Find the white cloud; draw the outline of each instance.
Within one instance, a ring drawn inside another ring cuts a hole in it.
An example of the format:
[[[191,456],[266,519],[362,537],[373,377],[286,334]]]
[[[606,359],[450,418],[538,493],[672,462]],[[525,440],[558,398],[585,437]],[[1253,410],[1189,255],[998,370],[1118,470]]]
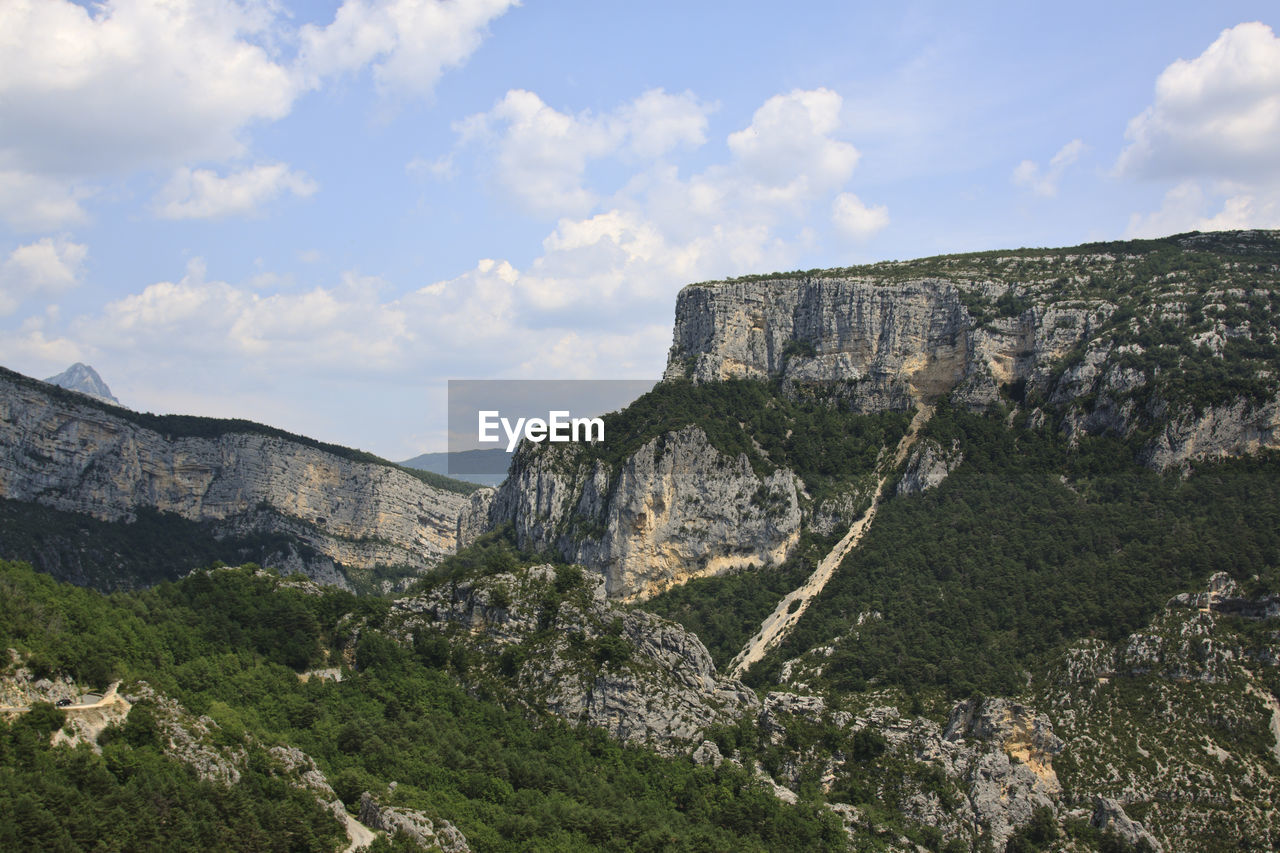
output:
[[[755,112],[750,126],[729,136],[728,145],[741,169],[761,188],[782,196],[808,197],[844,184],[852,174],[860,156],[853,144],[835,139],[832,135],[840,129],[843,100],[840,95],[829,89],[795,90],[787,94],[773,96]]]
[[[878,232],[889,224],[888,208],[884,206],[868,207],[853,193],[842,193],[835,198],[832,208],[832,219],[841,232],[856,240],[864,240]]]
[[[818,205],[829,205],[835,228],[863,240],[888,224],[886,208],[864,204],[853,195],[837,197],[858,164],[858,149],[841,139],[843,99],[828,89],[783,93],[764,102],[746,127],[726,136],[723,160],[687,177],[659,155],[680,146],[706,145],[706,115],[713,109],[689,94],[674,96],[655,89],[605,114],[560,112],[529,91],[510,91],[494,109],[455,125],[460,138],[455,155],[479,145],[495,152],[497,188],[534,214],[560,217],[544,242],[542,255],[522,269],[513,295],[515,309],[527,326],[568,329],[584,323],[623,334],[648,322],[666,322],[675,291],[686,282],[787,266],[815,237],[803,224]],[[594,190],[586,180],[590,162],[608,159],[616,170],[639,166],[613,194]]]
[[[90,8],[63,0],[0,4],[0,159],[5,167],[49,175],[95,175],[196,159],[221,159],[243,152],[242,128],[253,119],[279,119],[288,113],[298,88],[291,73],[251,40],[265,32],[271,21],[259,11],[228,0],[112,0]]]
[[[1280,228],[1280,186],[1243,187],[1230,183],[1217,184],[1207,191],[1201,182],[1190,180],[1181,182],[1166,193],[1159,210],[1146,214],[1132,214],[1125,235],[1132,238],[1153,238],[1191,231],[1208,231],[1259,228]]]
[[[1225,31],[1200,56],[1192,60],[1177,60],[1163,71],[1156,82],[1155,102],[1130,122],[1125,136],[1131,141],[1118,158],[1117,171],[1125,175],[1160,178],[1203,177],[1248,180],[1280,174],[1280,64],[1280,41],[1269,27],[1261,23],[1243,23]]]
[[[46,318],[38,316],[26,318],[19,328],[0,336],[0,363],[14,369],[25,369],[30,375],[43,376],[62,371],[75,362],[91,360],[83,346],[64,336],[57,335],[50,337],[46,332]]]
[[[281,5],[271,0],[111,0],[90,4],[60,0],[11,0],[0,3],[0,217],[26,230],[62,227],[85,219],[81,203],[98,183],[145,171],[166,171],[199,163],[224,163],[249,154],[248,130],[254,123],[282,120],[303,91],[324,85],[331,75],[370,68],[383,92],[427,96],[444,69],[462,64],[484,38],[486,24],[513,4],[506,0],[345,0],[328,26],[293,27]],[[279,45],[300,44],[297,60],[283,58]],[[188,215],[208,215],[198,199]]]
[[[1116,172],[1126,177],[1178,181],[1167,192],[1158,211],[1132,214],[1127,231],[1128,236],[1160,236],[1184,231],[1280,227],[1280,65],[1280,41],[1269,27],[1260,23],[1244,23],[1224,31],[1198,58],[1173,62],[1158,76],[1154,103],[1130,122],[1126,134],[1129,142],[1117,161]]]
[[[602,157],[616,150],[619,141],[607,126],[586,114],[576,117],[548,107],[535,93],[513,89],[489,112],[471,116],[456,125],[463,143],[482,141],[494,148],[495,177],[500,187],[529,212],[550,216],[584,213],[594,205],[597,197],[581,184],[589,160]]]
[[[252,282],[241,285],[207,279],[204,261],[195,259],[180,280],[158,282],[105,306],[100,315],[80,317],[72,324],[77,337],[100,351],[153,357],[162,354],[166,360],[181,355],[217,362],[256,362],[265,369],[383,369],[394,362],[409,334],[403,309],[380,298],[382,281],[349,273],[336,287],[317,287],[305,292],[263,293]]]
[[[512,89],[489,111],[471,116],[455,124],[461,146],[480,144],[493,151],[497,186],[530,213],[551,218],[566,215],[583,216],[599,202],[599,195],[582,185],[589,162],[605,158],[653,160],[682,145],[700,145],[705,141],[706,115],[710,108],[699,103],[692,94],[670,95],[659,89],[647,92],[612,113],[596,116],[587,111],[576,114],[563,113],[547,105],[536,93]],[[454,168],[451,159],[435,162],[428,168],[435,174],[448,174]]]
[[[327,27],[304,26],[301,31],[301,68],[314,86],[320,78],[371,67],[375,80],[384,92],[401,92],[421,96],[429,94],[445,68],[460,66],[480,46],[490,22],[518,3],[513,0],[346,0]]]
[[[12,228],[19,231],[43,231],[81,223],[88,219],[80,201],[92,195],[92,191],[72,181],[47,177],[15,170],[0,171],[0,217]]]
[[[398,293],[382,280],[349,273],[339,281],[303,290],[274,281],[260,269],[251,280],[233,283],[212,279],[197,260],[177,281],[160,281],[65,324],[69,337],[101,360],[137,377],[137,386],[172,387],[173,380],[162,380],[174,364],[198,364],[203,379],[229,399],[246,399],[246,388],[287,388],[285,394],[350,377],[363,383],[418,381],[421,376],[657,376],[663,370],[674,293],[689,281],[790,267],[815,237],[804,228],[811,212],[832,213],[838,227],[862,239],[885,225],[888,211],[842,191],[859,158],[856,149],[843,139],[840,96],[823,90],[788,93],[770,100],[721,148],[721,162],[685,176],[671,163],[644,156],[705,143],[707,108],[691,96],[649,92],[601,115],[560,112],[531,93],[511,92],[493,110],[459,127],[458,156],[479,145],[510,155],[505,177],[548,175],[540,189],[576,211],[558,218],[536,258],[519,266],[490,257],[459,276]],[[590,193],[584,184],[589,163],[601,157],[632,177],[613,193]],[[782,164],[770,162],[770,154],[789,153]],[[573,197],[578,189],[590,196],[584,204]]]
[[[615,123],[621,125],[619,132],[626,137],[629,149],[635,156],[645,159],[658,158],[682,146],[698,147],[706,142],[707,114],[713,107],[703,104],[690,92],[672,96],[660,88],[646,92],[619,110]]]
[[[1076,162],[1086,147],[1081,139],[1075,139],[1063,146],[1051,159],[1048,168],[1043,170],[1032,160],[1023,160],[1015,169],[1012,176],[1014,184],[1029,188],[1037,195],[1048,197],[1056,195],[1061,178],[1068,167]]]
[[[20,246],[13,250],[0,268],[0,315],[12,314],[26,298],[38,295],[50,299],[78,285],[87,249],[85,245],[71,242],[64,237],[54,238],[46,237],[34,243]]]
[[[284,163],[258,165],[223,177],[210,170],[179,168],[156,198],[156,211],[161,217],[171,219],[212,218],[253,213],[263,205],[286,193],[302,197],[310,196],[318,189],[317,184],[303,173],[292,171]]]
[[[70,322],[71,338],[115,361],[133,360],[138,370],[155,371],[149,363],[196,362],[219,366],[231,375],[238,371],[314,377],[335,373],[415,375],[424,365],[466,360],[489,348],[493,362],[508,360],[512,346],[531,345],[514,310],[514,286],[520,274],[506,261],[484,260],[465,275],[396,296],[382,279],[348,271],[336,284],[305,289],[262,290],[261,275],[240,284],[209,278],[203,259],[196,258],[177,281],[160,281],[107,304],[98,312],[77,317]]]
[[[674,168],[658,168],[637,176],[623,193],[640,201],[649,218],[661,224],[664,233],[672,235],[755,231],[762,228],[771,234],[784,223],[802,222],[811,205],[840,191],[852,175],[860,156],[857,148],[836,136],[842,131],[842,98],[826,88],[773,96],[755,111],[750,125],[727,136],[728,160],[682,180]]]

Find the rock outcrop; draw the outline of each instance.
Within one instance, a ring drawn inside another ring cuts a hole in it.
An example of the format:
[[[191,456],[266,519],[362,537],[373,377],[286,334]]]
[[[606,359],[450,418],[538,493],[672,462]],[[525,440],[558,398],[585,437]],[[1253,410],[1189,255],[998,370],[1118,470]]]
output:
[[[776,749],[790,749],[774,775],[790,792],[800,790],[807,780],[818,779],[829,792],[845,774],[865,774],[864,765],[882,751],[891,764],[914,766],[914,771],[892,780],[871,774],[869,786],[886,785],[885,795],[896,798],[904,814],[918,824],[936,828],[947,839],[959,838],[981,850],[987,841],[1000,850],[1017,829],[1029,823],[1038,807],[1056,814],[1062,810],[1062,790],[1051,762],[1064,748],[1046,716],[1026,706],[1003,699],[967,700],[954,706],[945,729],[929,718],[907,716],[894,706],[876,704],[854,711],[833,707],[819,696],[774,691],[767,696],[757,719],[762,736]],[[804,743],[805,731],[840,732],[846,745],[834,750],[812,747],[796,749],[794,743]],[[859,741],[873,746],[859,756]]]
[[[730,570],[783,562],[800,534],[799,481],[790,470],[779,469],[763,476],[756,473],[744,454],[733,458],[718,451],[700,428],[694,426],[653,438],[623,462],[616,475],[602,462],[579,463],[554,446],[521,446],[507,480],[491,498],[476,497],[471,511],[488,516],[482,523],[473,515],[460,524],[460,532],[512,523],[522,548],[556,551],[561,558],[600,573],[610,597],[638,601],[693,578],[720,574]]]
[[[1120,803],[1104,797],[1096,797],[1095,802],[1095,809],[1090,821],[1091,825],[1101,830],[1113,832],[1123,840],[1139,849],[1138,845],[1144,844],[1153,853],[1163,853],[1164,848],[1141,824],[1128,817]]]
[[[361,823],[372,829],[384,831],[390,836],[404,836],[424,851],[438,850],[442,853],[470,853],[471,849],[464,835],[448,821],[434,821],[420,811],[381,804],[372,794],[365,792],[361,797],[358,816]]]
[[[512,686],[516,700],[574,722],[602,728],[619,739],[647,744],[662,752],[687,752],[709,726],[731,723],[760,704],[754,693],[736,680],[719,676],[708,652],[697,637],[680,626],[643,611],[623,608],[607,599],[601,577],[572,570],[557,571],[548,565],[453,583],[444,583],[424,594],[395,601],[391,618],[405,642],[411,642],[415,631],[440,632],[476,650],[486,670]]]
[[[897,486],[897,495],[916,495],[940,485],[951,472],[962,463],[964,456],[957,441],[953,441],[952,446],[944,450],[937,441],[929,439],[920,442],[910,455],[903,475]]]
[[[969,801],[980,822],[989,827],[993,838],[998,845],[1003,843],[1016,827],[1029,823],[1036,807],[1053,808],[1062,790],[1052,764],[1053,757],[1062,751],[1064,744],[1054,733],[1047,717],[1023,705],[1002,699],[964,701],[953,709],[944,734],[946,740],[953,743],[979,744],[956,769],[968,785]],[[998,748],[980,748],[984,744]]]
[[[378,564],[429,567],[456,548],[457,519],[468,498],[434,487],[393,466],[342,455],[310,442],[240,422],[200,421],[202,435],[169,435],[162,432],[167,420],[148,415],[150,426],[127,412],[4,371],[0,373],[0,497],[32,502],[109,521],[130,521],[139,508],[150,508],[212,525],[217,535],[243,535],[259,532],[285,533],[323,558],[303,560],[296,551],[278,554],[281,567],[298,568],[332,583],[341,579],[334,564],[368,569]],[[196,419],[176,419],[181,427]]]
[[[1087,308],[1032,309],[979,326],[966,306],[966,294],[984,298],[1002,295],[1009,286],[993,283],[965,285],[937,278],[894,282],[871,276],[783,277],[758,280],[717,282],[686,287],[678,296],[674,339],[665,378],[687,377],[700,382],[737,378],[779,377],[795,383],[839,383],[848,387],[847,397],[860,411],[907,410],[917,401],[931,401],[953,392],[977,407],[998,400],[1000,385],[1030,378],[1046,379],[1053,363],[1101,318]]]

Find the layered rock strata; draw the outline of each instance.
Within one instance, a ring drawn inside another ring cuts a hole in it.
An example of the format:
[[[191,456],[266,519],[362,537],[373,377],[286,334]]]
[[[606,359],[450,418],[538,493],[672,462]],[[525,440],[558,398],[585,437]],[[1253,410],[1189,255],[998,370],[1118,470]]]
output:
[[[269,434],[229,431],[204,437],[170,437],[142,425],[114,409],[67,393],[49,393],[41,384],[0,373],[0,497],[33,502],[107,521],[130,521],[139,508],[150,508],[194,521],[212,523],[221,534],[283,531],[328,559],[315,567],[303,562],[293,565],[334,580],[333,563],[366,569],[380,564],[428,567],[456,548],[456,519],[469,500],[464,496],[438,489],[393,466],[345,458],[312,445]]]

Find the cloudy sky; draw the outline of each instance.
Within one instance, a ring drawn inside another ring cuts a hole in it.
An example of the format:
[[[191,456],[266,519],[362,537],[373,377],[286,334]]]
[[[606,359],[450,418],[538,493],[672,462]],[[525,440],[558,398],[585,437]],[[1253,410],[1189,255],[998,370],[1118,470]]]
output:
[[[0,364],[42,378],[81,360],[94,365],[124,403],[141,410],[246,417],[398,459],[443,447],[447,378],[657,378],[666,359],[676,291],[689,281],[992,248],[1049,245],[1220,228],[1280,226],[1280,11],[1270,2],[930,3],[427,0],[0,0]]]

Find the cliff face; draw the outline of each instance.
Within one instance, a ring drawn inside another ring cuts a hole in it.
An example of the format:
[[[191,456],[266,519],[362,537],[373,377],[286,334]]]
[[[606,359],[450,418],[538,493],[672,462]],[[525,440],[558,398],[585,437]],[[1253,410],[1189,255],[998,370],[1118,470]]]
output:
[[[665,378],[688,377],[701,382],[738,378],[782,377],[798,382],[850,382],[855,406],[864,411],[910,408],[913,400],[935,398],[958,387],[977,402],[996,400],[998,385],[1026,375],[1037,361],[1056,352],[1052,340],[1036,355],[1034,343],[1045,325],[1032,314],[1000,323],[991,329],[977,329],[954,283],[929,279],[888,285],[870,278],[785,278],[689,286],[681,292],[677,300],[675,334]]]
[[[674,340],[664,377],[705,383],[732,378],[781,379],[785,388],[821,383],[860,411],[903,410],[944,397],[979,410],[1007,395],[1033,409],[1038,417],[1057,416],[1068,433],[1108,433],[1142,440],[1140,455],[1154,468],[1184,467],[1192,459],[1246,454],[1280,446],[1280,391],[1276,375],[1280,236],[1275,232],[1237,232],[1218,235],[1186,235],[1149,245],[1131,244],[993,255],[955,256],[814,273],[689,285],[678,296]]]
[[[573,467],[552,446],[523,447],[507,480],[489,502],[478,501],[460,526],[467,531],[477,530],[476,514],[487,518],[489,527],[513,522],[523,547],[556,550],[566,561],[578,563],[604,575],[606,592],[614,598],[643,599],[691,578],[783,561],[800,532],[799,483],[794,474],[784,468],[761,477],[743,456],[730,457],[715,449],[699,427],[689,427],[651,440],[628,458],[614,477],[603,463]]]
[[[149,507],[194,521],[211,523],[220,534],[270,532],[289,534],[333,562],[361,569],[379,564],[427,567],[456,547],[456,519],[468,498],[431,486],[393,467],[343,458],[316,447],[270,435],[232,432],[206,437],[170,438],[100,406],[43,391],[38,384],[0,376],[0,497],[32,502],[109,521],[130,520],[138,508]],[[306,563],[294,567],[332,576],[332,564],[312,566]]]
[[[1280,446],[1280,299],[1280,234],[1243,232],[1060,250],[1020,250],[1001,255],[962,255],[803,274],[688,285],[679,296],[665,381],[691,380],[697,385],[740,379],[777,382],[783,395],[818,396],[858,412],[906,411],[942,399],[979,411],[1004,400],[1030,415],[1032,426],[1051,425],[1073,438],[1106,433],[1129,441],[1137,457],[1154,469],[1187,468],[1193,460],[1247,454]],[[577,463],[572,448],[535,448],[523,453],[492,499],[479,499],[460,524],[464,542],[482,530],[512,523],[522,546],[550,550],[604,574],[610,596],[640,600],[689,579],[747,565],[782,561],[798,539],[802,525],[824,536],[843,525],[824,518],[840,502],[829,495],[810,502],[809,485],[782,464],[767,479],[756,475],[745,458],[720,454],[696,426],[659,435],[624,462],[621,472]],[[908,495],[935,486],[962,460],[940,447],[923,446],[912,459],[900,492]],[[847,482],[844,503],[854,505],[858,487]]]

